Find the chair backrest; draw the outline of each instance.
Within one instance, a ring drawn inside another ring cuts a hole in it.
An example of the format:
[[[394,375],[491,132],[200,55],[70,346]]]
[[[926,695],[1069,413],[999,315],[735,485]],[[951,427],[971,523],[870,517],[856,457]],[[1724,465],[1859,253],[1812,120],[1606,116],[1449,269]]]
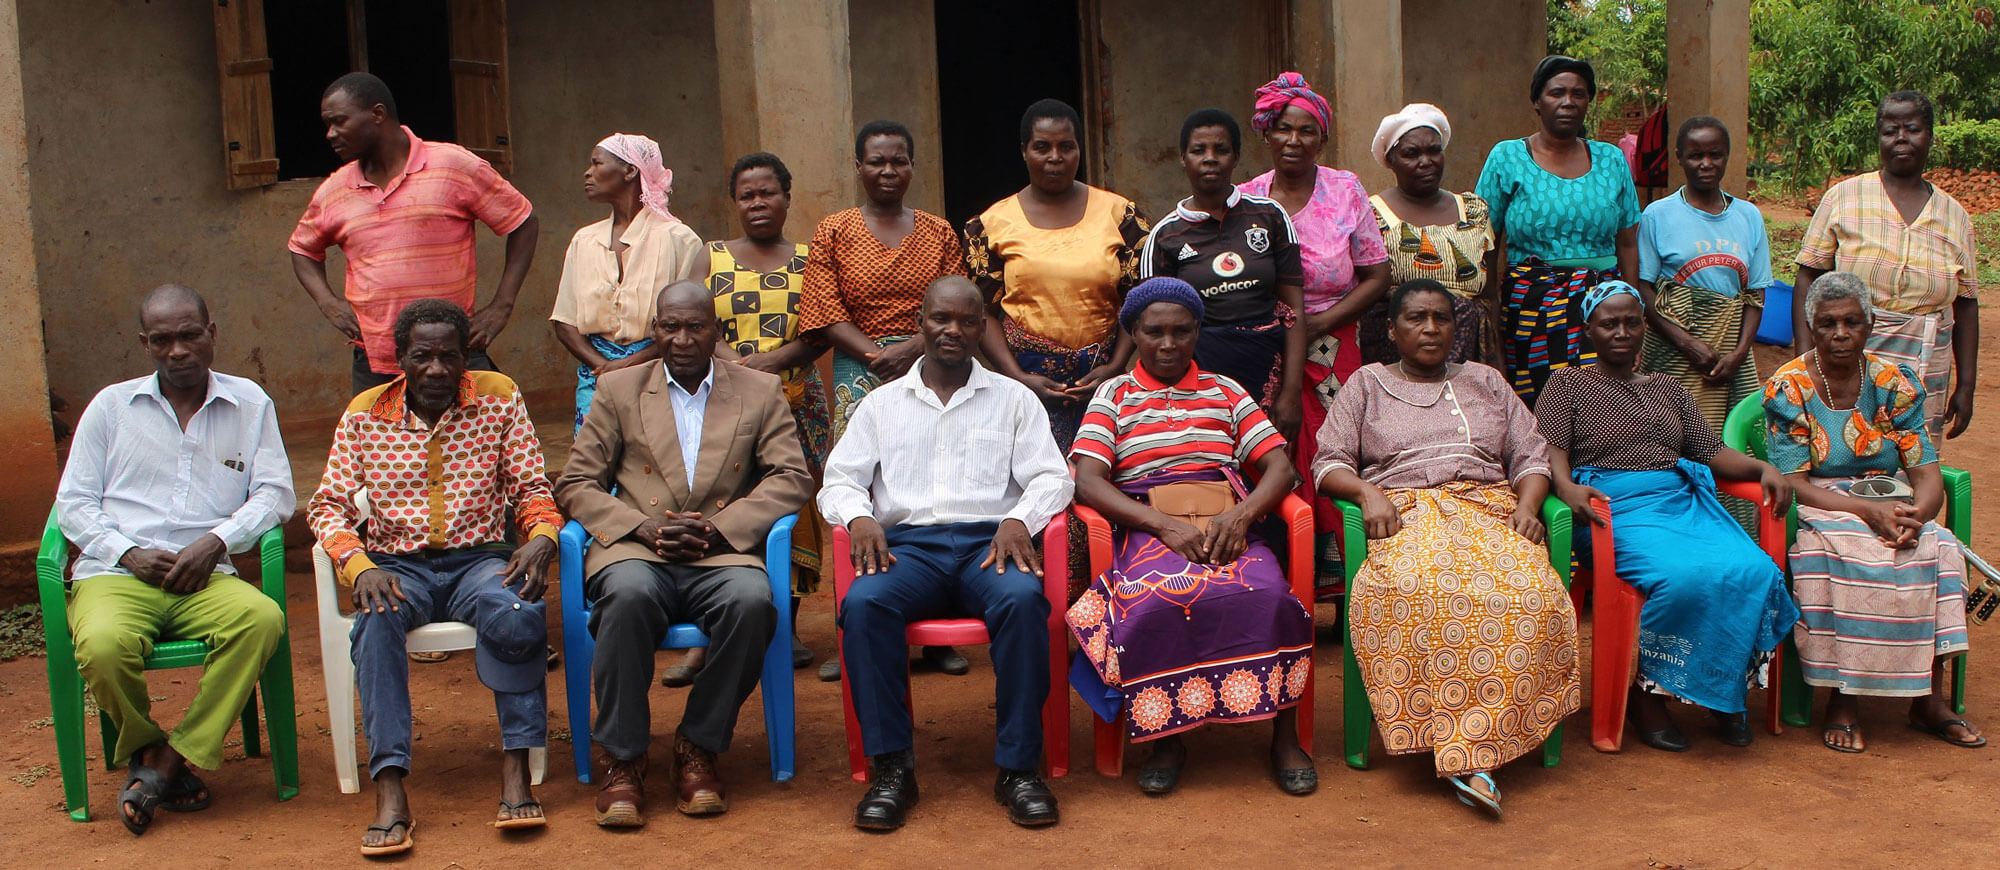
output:
[[[1759,459],[1764,459],[1766,450],[1765,437],[1765,418],[1762,393],[1756,392],[1746,397],[1729,411],[1721,435],[1725,445]]]

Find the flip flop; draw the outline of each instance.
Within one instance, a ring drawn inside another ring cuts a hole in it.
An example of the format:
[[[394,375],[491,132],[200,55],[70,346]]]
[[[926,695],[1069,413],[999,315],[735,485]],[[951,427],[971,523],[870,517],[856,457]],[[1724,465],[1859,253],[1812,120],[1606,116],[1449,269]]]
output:
[[[1488,773],[1473,773],[1472,778],[1481,779],[1488,787],[1492,794],[1483,793],[1473,788],[1460,777],[1447,777],[1458,793],[1458,799],[1467,806],[1485,809],[1497,819],[1502,818],[1503,812],[1499,801],[1501,796],[1497,785]]]
[[[438,663],[448,660],[453,654],[449,651],[436,651],[426,652],[419,651],[408,653],[409,660],[419,663]]]
[[[389,825],[385,826],[370,825],[366,830],[370,832],[381,832],[386,835],[392,833],[399,826],[406,830],[400,842],[375,846],[362,845],[359,850],[363,856],[376,857],[402,853],[410,850],[414,844],[414,821],[409,819],[397,819]]]
[[[168,811],[184,813],[200,811],[213,805],[213,794],[191,768],[183,766],[181,771],[171,782],[167,790],[163,795],[163,802],[160,808]],[[180,798],[191,798],[197,794],[201,797],[177,803]]]
[[[1849,746],[1843,746],[1835,744],[1827,740],[1827,736],[1833,732],[1837,731],[1853,736],[1855,732],[1852,724],[1828,724],[1823,728],[1822,737],[1822,742],[1825,747],[1841,753],[1856,754],[1862,753],[1865,749]],[[1916,727],[1913,722],[1911,727]]]
[[[1953,739],[1949,734],[1949,729],[1953,726],[1959,726],[1969,731],[1973,728],[1968,721],[1962,718],[1952,718],[1928,724],[1921,724],[1913,721],[1908,723],[1911,728],[1931,735],[1948,744],[1964,748],[1982,748],[1988,744],[1984,736],[1978,736],[1969,741]]]
[[[125,827],[135,835],[143,835],[149,827],[164,796],[171,786],[156,770],[134,762],[128,767],[128,778],[118,798],[118,814]],[[128,807],[132,809],[132,813],[125,812]]]
[[[546,827],[547,819],[544,814],[530,817],[518,817],[496,818],[493,827],[504,830],[528,829]],[[543,807],[538,800],[531,799],[518,803],[510,803],[504,800],[499,802],[502,812],[506,814],[516,813],[525,808],[533,807],[539,810]]]

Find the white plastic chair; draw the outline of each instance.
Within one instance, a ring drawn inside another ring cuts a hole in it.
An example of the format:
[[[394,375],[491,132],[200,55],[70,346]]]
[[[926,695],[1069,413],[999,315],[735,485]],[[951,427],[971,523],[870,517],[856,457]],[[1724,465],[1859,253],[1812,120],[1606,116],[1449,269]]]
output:
[[[330,556],[317,542],[312,548],[319,620],[319,632],[335,766],[340,791],[345,794],[358,794],[361,780],[356,744],[357,695],[350,637],[354,618],[342,615],[337,601],[345,591],[340,585]],[[474,626],[460,622],[441,621],[419,627],[406,635],[409,652],[449,652],[475,649],[477,635]],[[546,748],[535,748],[528,751],[532,785],[542,784],[546,767]],[[364,521],[369,514],[365,493],[356,493],[356,501]]]

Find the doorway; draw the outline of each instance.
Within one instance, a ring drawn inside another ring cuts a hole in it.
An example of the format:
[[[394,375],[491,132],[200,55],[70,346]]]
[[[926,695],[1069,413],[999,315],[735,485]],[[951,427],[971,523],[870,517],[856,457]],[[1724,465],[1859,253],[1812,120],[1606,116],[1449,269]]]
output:
[[[1020,155],[1018,132],[1020,115],[1031,103],[1044,98],[1060,99],[1084,113],[1080,0],[1023,0],[1007,3],[943,2],[936,2],[934,15],[937,32],[941,138],[946,217],[956,228],[1002,198],[1016,193],[1027,181]],[[1088,182],[1089,155],[1079,176]]]

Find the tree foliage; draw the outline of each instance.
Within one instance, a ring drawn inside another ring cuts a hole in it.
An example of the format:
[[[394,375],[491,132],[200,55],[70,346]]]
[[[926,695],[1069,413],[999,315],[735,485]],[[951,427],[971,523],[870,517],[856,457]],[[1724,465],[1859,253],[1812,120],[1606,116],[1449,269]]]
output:
[[[1751,9],[1750,118],[1753,164],[1768,161],[1782,179],[1805,185],[1872,166],[1875,161],[1874,111],[1882,95],[1907,88],[1928,93],[1936,106],[1938,122],[1992,118],[2000,108],[2000,39],[1996,38],[1992,0],[1755,0]]]

